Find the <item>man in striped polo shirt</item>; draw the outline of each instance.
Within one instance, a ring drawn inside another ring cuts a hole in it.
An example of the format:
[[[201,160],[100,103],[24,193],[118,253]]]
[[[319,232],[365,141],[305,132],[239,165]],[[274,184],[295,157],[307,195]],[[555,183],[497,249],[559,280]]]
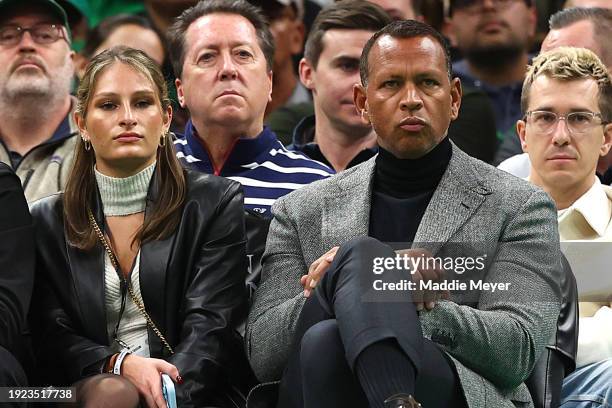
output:
[[[199,3],[179,16],[169,31],[170,47],[175,72],[179,103],[190,110],[191,118],[186,127],[184,135],[175,141],[177,156],[187,166],[204,172],[227,177],[240,182],[244,186],[245,208],[271,218],[270,209],[276,199],[314,181],[328,177],[334,172],[330,168],[299,153],[288,151],[278,140],[275,134],[263,125],[264,112],[272,91],[272,68],[274,49],[272,36],[259,9],[244,1],[213,0]]]

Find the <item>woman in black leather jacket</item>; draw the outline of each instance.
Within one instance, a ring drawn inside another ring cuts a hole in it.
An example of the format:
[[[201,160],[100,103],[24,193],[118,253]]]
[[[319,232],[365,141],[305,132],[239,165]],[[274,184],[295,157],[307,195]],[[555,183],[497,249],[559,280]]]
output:
[[[244,285],[246,265],[242,191],[238,183],[222,178],[183,170],[176,158],[168,129],[172,114],[163,77],[156,64],[142,52],[124,47],[117,47],[101,53],[90,62],[78,91],[75,118],[82,135],[77,144],[74,167],[65,192],[37,201],[31,209],[37,236],[37,263],[32,318],[37,361],[46,383],[57,385],[76,384],[78,402],[91,407],[103,402],[115,407],[137,405],[139,400],[151,407],[166,406],[161,391],[160,373],[166,373],[175,381],[179,406],[234,406],[224,397],[231,384],[230,374],[242,362],[243,350],[232,326],[246,299]]]

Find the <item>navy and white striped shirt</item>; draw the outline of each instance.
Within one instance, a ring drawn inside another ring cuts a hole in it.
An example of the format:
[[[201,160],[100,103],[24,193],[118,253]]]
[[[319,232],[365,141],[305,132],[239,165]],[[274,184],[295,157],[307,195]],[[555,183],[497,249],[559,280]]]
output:
[[[190,120],[186,126],[184,135],[174,141],[177,156],[184,166],[206,173],[222,176],[239,182],[243,185],[245,200],[245,208],[250,209],[271,218],[270,208],[276,199],[317,180],[326,178],[334,174],[333,170],[322,163],[307,158],[304,154],[287,150],[272,131],[265,127],[261,133],[255,138],[242,138],[237,140],[221,169],[215,169],[204,146],[200,141],[193,124]]]

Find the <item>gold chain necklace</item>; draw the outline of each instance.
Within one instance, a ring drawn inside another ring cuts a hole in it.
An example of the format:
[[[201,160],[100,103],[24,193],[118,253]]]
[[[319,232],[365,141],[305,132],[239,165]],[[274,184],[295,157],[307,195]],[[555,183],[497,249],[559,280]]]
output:
[[[174,354],[174,351],[161,332],[157,327],[146,310],[143,303],[136,295],[132,288],[131,281],[128,281],[123,275],[116,257],[111,247],[103,233],[99,227],[93,215],[92,211],[88,208],[88,214],[90,223],[107,253],[115,270],[126,286],[131,299],[145,319],[147,323],[162,342],[170,354]]]

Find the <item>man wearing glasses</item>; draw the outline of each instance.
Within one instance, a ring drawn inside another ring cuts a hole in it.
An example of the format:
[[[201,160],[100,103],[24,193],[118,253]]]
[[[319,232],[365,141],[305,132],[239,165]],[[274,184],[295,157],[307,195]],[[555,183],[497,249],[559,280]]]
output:
[[[70,114],[74,104],[70,92],[74,69],[66,13],[54,0],[0,0],[0,161],[10,165],[20,178],[28,201],[32,201],[57,192],[64,187],[71,163],[77,131]]]
[[[451,0],[450,5],[450,15],[447,33],[464,58],[453,64],[453,71],[461,80],[462,84],[480,89],[489,96],[494,111],[497,134],[500,146],[493,163],[497,164],[506,158],[522,152],[511,143],[509,152],[506,148],[512,138],[517,138],[515,131],[515,123],[521,116],[520,105],[521,85],[529,59],[529,47],[536,30],[536,10],[533,0]]]
[[[528,72],[523,86],[522,101],[525,117],[517,122],[517,129],[523,149],[528,153],[531,163],[530,181],[544,189],[553,198],[558,210],[560,241],[612,241],[612,187],[601,184],[595,173],[599,157],[607,154],[612,144],[612,80],[603,64],[591,50],[561,47],[542,54],[535,58]],[[578,344],[577,369],[564,380],[561,407],[605,406],[612,397],[612,313],[609,290],[612,280],[609,267],[597,272],[599,292],[591,292],[587,303],[581,282],[588,283],[583,276],[587,271],[573,263],[580,295],[580,314]],[[593,253],[589,261],[610,254]],[[589,247],[581,247],[584,252]]]

